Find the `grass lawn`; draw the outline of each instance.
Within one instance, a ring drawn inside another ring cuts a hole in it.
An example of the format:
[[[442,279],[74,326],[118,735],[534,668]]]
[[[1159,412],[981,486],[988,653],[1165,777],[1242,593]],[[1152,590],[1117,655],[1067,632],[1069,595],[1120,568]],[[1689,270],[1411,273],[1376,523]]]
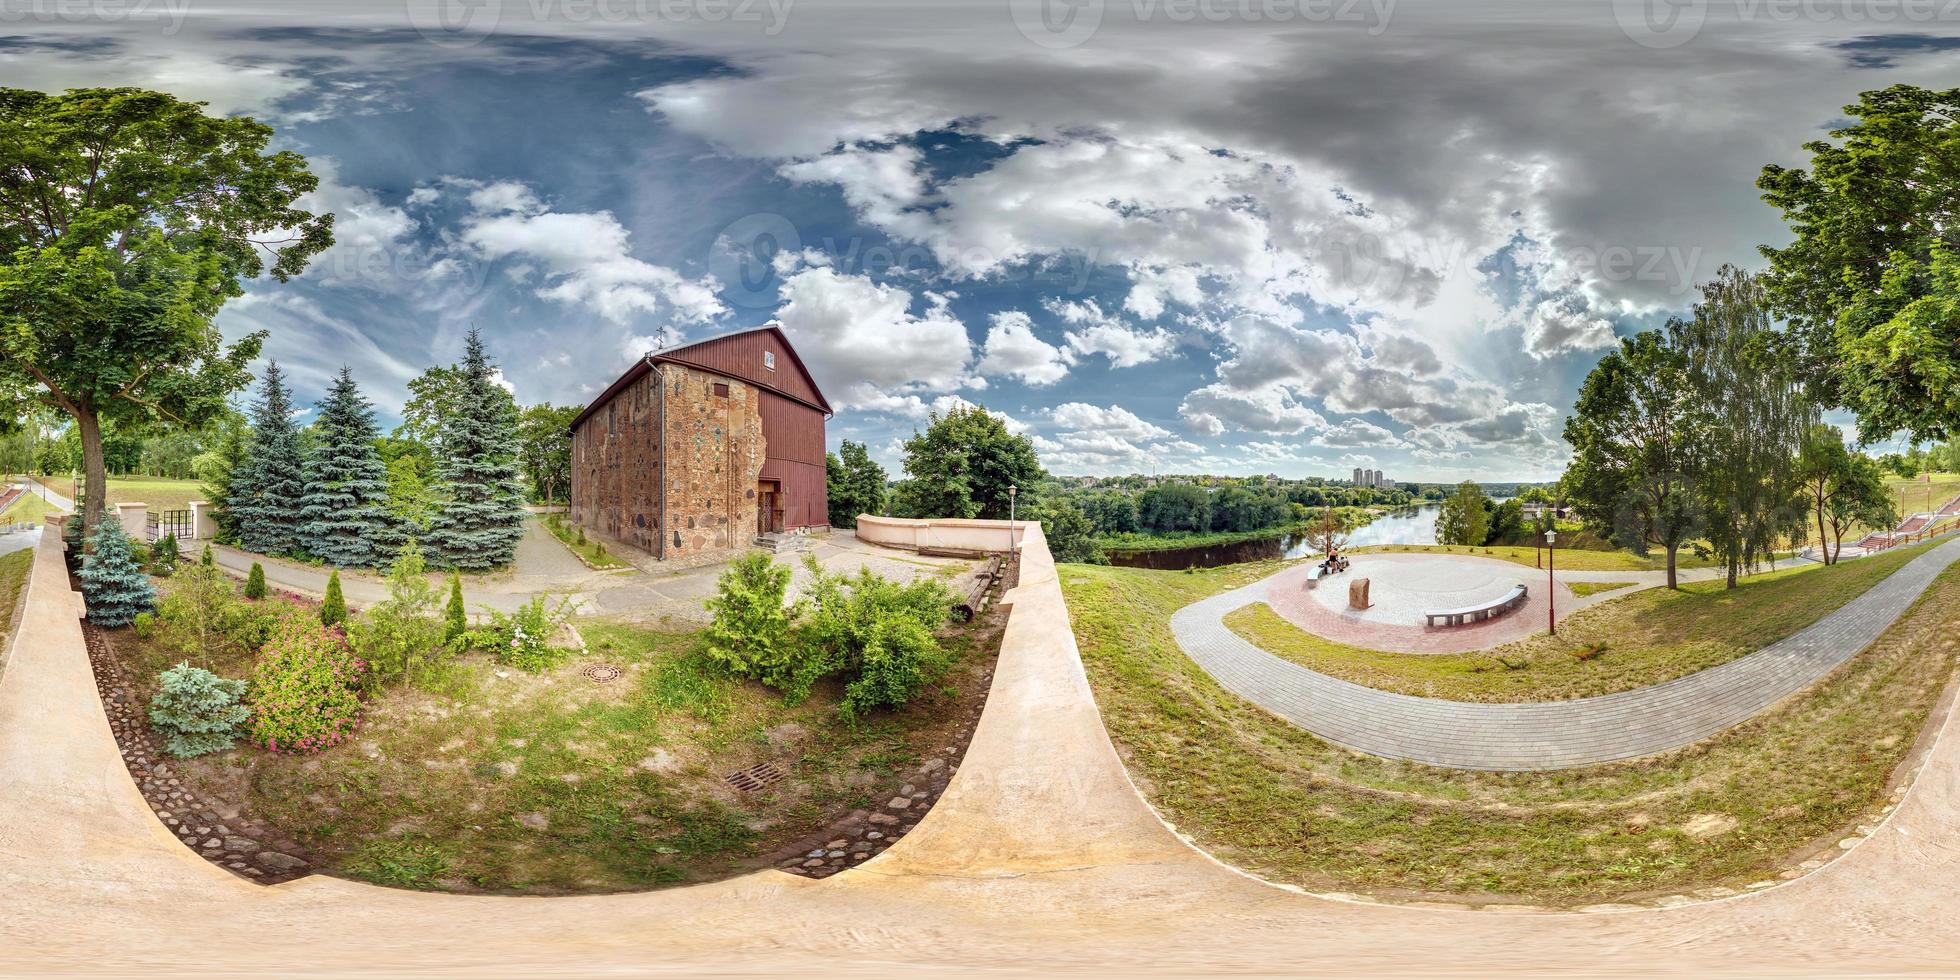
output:
[[[349,742],[314,756],[280,756],[245,747],[175,765],[206,798],[233,801],[310,848],[316,865],[334,874],[403,887],[536,894],[620,891],[710,879],[765,866],[770,852],[796,842],[849,812],[890,798],[931,759],[943,759],[979,699],[1000,638],[998,616],[949,637],[958,657],[950,675],[904,709],[848,723],[837,713],[841,687],[821,687],[802,705],[788,706],[774,691],[729,680],[704,665],[699,636],[590,620],[578,623],[590,650],[542,676],[504,667],[477,653],[465,656],[411,684],[370,693],[360,730]],[[112,639],[143,700],[151,696],[155,675],[183,654],[120,629]],[[787,777],[751,794],[731,788],[724,776],[766,760],[788,771]],[[228,677],[249,676],[249,658],[231,653],[206,666]],[[615,665],[623,676],[598,684],[579,673],[593,662]]]
[[[206,499],[203,486],[198,480],[181,480],[135,476],[131,477],[111,477],[107,482],[107,498],[110,503],[146,503],[153,514],[165,510],[187,509],[189,501]],[[73,481],[65,477],[36,477],[39,481],[56,493],[73,498],[75,489]]]
[[[20,594],[25,586],[35,550],[30,548],[17,551],[0,557],[0,658],[4,656],[14,623],[14,617]]]
[[[1651,588],[1581,610],[1561,624],[1558,636],[1538,634],[1491,650],[1456,654],[1417,654],[1382,652],[1331,642],[1296,627],[1259,602],[1227,614],[1225,625],[1264,650],[1323,673],[1384,690],[1459,701],[1511,702],[1574,699],[1642,687],[1726,663],[1798,631],[1862,593],[1930,547],[1929,543],[1833,566],[1809,566],[1750,577],[1730,591],[1719,581],[1686,583],[1680,591]]]
[[[1891,775],[1915,743],[1960,654],[1960,569],[1948,571],[1923,600],[1873,647],[1799,697],[1700,745],[1650,759],[1547,773],[1473,773],[1379,759],[1336,748],[1224,691],[1179,650],[1167,624],[1170,613],[1196,599],[1255,580],[1279,566],[1264,563],[1188,573],[1067,565],[1061,575],[1082,655],[1108,729],[1141,788],[1167,819],[1221,859],[1269,879],[1314,889],[1370,892],[1383,897],[1580,905],[1721,886],[1738,888],[1776,874],[1875,816],[1891,793]]]
[[[1571,582],[1566,584],[1574,595],[1582,598],[1604,592],[1608,592],[1638,584],[1633,582]]]
[[[55,509],[41,498],[30,492],[24,494],[0,514],[0,523],[39,524],[45,522],[45,517]]]
[[[602,543],[595,540],[581,540],[584,532],[577,525],[570,523],[562,513],[550,513],[534,517],[562,543],[592,567],[600,569],[609,569],[630,567],[628,563],[610,554]]]

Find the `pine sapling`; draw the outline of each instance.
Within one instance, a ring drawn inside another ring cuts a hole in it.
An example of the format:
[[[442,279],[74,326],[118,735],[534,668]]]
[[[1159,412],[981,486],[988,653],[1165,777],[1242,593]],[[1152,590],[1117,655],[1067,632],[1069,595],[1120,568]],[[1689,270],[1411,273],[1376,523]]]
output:
[[[261,564],[255,561],[251,566],[243,593],[247,599],[257,600],[264,599],[267,593],[267,588],[264,570]],[[208,546],[205,553],[208,558],[210,553]]]

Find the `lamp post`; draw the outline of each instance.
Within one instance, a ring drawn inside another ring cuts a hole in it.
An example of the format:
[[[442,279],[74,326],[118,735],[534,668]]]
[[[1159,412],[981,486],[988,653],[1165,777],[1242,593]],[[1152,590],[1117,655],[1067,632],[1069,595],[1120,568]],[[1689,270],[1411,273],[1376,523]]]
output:
[[[1008,489],[1010,499],[1010,510],[1009,543],[1008,555],[1011,558],[1015,550],[1016,543],[1015,534],[1016,510],[1016,501],[1018,490],[1017,486],[1011,485]]]
[[[1555,606],[1555,580],[1553,576],[1555,565],[1555,547],[1556,533],[1555,529],[1548,529],[1545,533],[1547,552],[1547,562],[1548,582],[1547,586],[1548,630],[1551,635],[1556,635]]]

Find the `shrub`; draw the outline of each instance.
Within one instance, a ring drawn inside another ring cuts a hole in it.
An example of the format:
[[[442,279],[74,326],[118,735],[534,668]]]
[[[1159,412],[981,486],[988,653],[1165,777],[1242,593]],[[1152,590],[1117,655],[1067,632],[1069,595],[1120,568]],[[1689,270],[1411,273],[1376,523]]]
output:
[[[369,665],[370,673],[379,682],[393,682],[409,678],[429,662],[430,655],[440,653],[445,645],[444,626],[432,616],[437,598],[425,575],[425,565],[417,543],[411,539],[397,553],[389,574],[389,598],[377,604],[348,626],[349,639],[356,654]]]
[[[163,738],[165,751],[176,758],[186,758],[229,749],[235,740],[237,730],[250,716],[250,711],[239,702],[246,689],[244,681],[222,678],[206,670],[180,663],[159,675],[160,689],[152,700],[149,715],[153,727]]]
[[[63,529],[63,538],[71,563],[79,561],[84,550],[83,531],[84,526],[82,515],[78,513],[71,516],[66,522]]]
[[[122,626],[131,623],[138,614],[152,610],[156,604],[156,589],[142,571],[129,538],[124,534],[120,521],[114,515],[104,514],[92,537],[90,551],[84,559],[79,573],[89,621],[102,626]]]
[[[444,620],[444,643],[455,644],[464,641],[469,630],[467,612],[464,603],[460,573],[452,571]]]
[[[254,561],[251,566],[244,589],[244,594],[247,599],[256,600],[264,599],[267,594],[267,588],[264,570],[260,562]],[[206,558],[211,557],[208,545],[204,553]],[[210,561],[204,564],[211,565]]]
[[[322,625],[329,627],[338,626],[346,620],[346,607],[338,574],[338,570],[334,569],[330,574],[326,588],[324,600],[320,608],[319,617]]]
[[[199,564],[206,567],[216,567],[215,558],[210,545],[207,543],[203,548],[199,560]]]
[[[153,638],[157,631],[157,615],[152,612],[145,612],[137,615],[132,622],[132,627],[138,636],[145,639]]]
[[[719,577],[716,595],[706,602],[713,618],[706,632],[708,657],[734,676],[757,680],[783,691],[792,702],[802,699],[813,682],[825,672],[824,665],[810,661],[808,649],[794,629],[795,610],[784,606],[791,571],[760,552],[751,552],[738,559]]]
[[[567,617],[572,599],[564,599],[554,608],[545,596],[537,595],[513,614],[491,611],[492,625],[474,636],[477,645],[489,648],[501,663],[538,674],[553,667],[563,659],[565,651],[550,646],[550,639]]]
[[[185,567],[161,602],[157,617],[167,629],[174,646],[192,656],[203,657],[225,638],[227,624],[233,616],[232,607],[236,604],[229,579],[215,567],[196,563]],[[247,650],[256,650],[255,642],[242,647]]]
[[[161,576],[169,576],[174,572],[179,560],[179,545],[173,532],[169,532],[152,550],[149,561],[149,566],[152,573]]]
[[[355,689],[365,671],[365,664],[353,654],[340,631],[296,618],[284,619],[261,651],[250,689],[252,713],[248,741],[275,753],[313,753],[340,743],[354,731],[362,708]]]
[[[841,711],[852,718],[876,708],[902,706],[943,673],[950,659],[933,634],[947,619],[956,598],[938,579],[922,579],[903,586],[863,568],[853,577],[825,573],[813,556],[805,559],[813,579],[809,592],[810,615],[801,636],[812,649],[811,658],[842,674],[847,684]]]

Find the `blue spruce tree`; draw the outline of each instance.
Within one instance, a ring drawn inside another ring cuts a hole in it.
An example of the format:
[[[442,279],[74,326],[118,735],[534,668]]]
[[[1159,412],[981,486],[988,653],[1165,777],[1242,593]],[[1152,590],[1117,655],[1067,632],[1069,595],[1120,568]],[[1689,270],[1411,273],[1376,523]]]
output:
[[[306,492],[302,502],[301,544],[308,553],[337,567],[375,567],[386,563],[400,545],[396,522],[387,506],[386,469],[375,446],[377,431],[370,405],[360,394],[350,372],[345,366],[320,407],[316,428],[318,440],[306,463]]]
[[[479,334],[473,329],[468,336],[461,383],[455,397],[452,415],[443,422],[441,456],[427,538],[430,551],[446,566],[467,570],[487,570],[510,564],[525,527],[524,492],[519,480],[518,421],[511,402],[497,391]]]
[[[299,553],[303,550],[301,504],[305,489],[299,434],[292,420],[290,396],[276,362],[268,365],[261,387],[261,397],[251,408],[253,431],[242,465],[230,476],[229,506],[240,546],[250,551],[271,555]]]
[[[138,614],[152,610],[157,602],[155,589],[136,561],[132,545],[115,513],[105,512],[90,538],[90,551],[84,559],[79,573],[89,621],[101,626],[123,626],[133,622]]]

